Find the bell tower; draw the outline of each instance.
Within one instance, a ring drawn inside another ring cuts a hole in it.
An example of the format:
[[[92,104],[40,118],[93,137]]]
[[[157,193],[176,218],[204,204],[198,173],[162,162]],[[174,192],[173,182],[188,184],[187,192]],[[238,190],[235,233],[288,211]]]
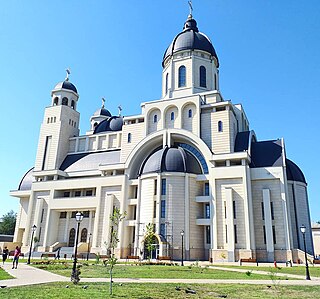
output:
[[[45,108],[44,118],[41,126],[35,166],[35,171],[53,170],[58,169],[69,151],[69,138],[74,137],[79,135],[79,124],[80,114],[76,111],[79,97],[76,87],[69,81],[70,70],[67,70],[67,75],[64,81],[58,83],[52,91],[51,94],[51,105]]]

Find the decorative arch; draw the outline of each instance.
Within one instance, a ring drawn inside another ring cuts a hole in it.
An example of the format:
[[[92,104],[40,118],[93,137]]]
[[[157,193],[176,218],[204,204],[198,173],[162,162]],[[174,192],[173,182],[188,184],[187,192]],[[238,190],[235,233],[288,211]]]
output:
[[[69,237],[68,244],[69,247],[74,247],[75,243],[75,235],[76,233],[74,228],[72,228],[69,233]]]
[[[150,110],[147,115],[147,122],[148,120],[147,127],[148,128],[147,133],[149,134],[160,129],[161,125],[161,121],[160,123],[161,117],[161,113],[160,109],[156,108],[151,110]]]
[[[83,243],[87,242],[87,229],[85,228],[84,227],[81,231],[81,232],[80,242],[84,242]]]
[[[197,112],[197,108],[195,104],[193,102],[189,102],[184,105],[183,104],[182,113],[182,128],[191,132],[195,132],[195,131],[197,124],[197,120],[195,116]]]
[[[173,128],[178,126],[178,121],[177,119],[179,114],[179,110],[178,110],[177,106],[173,105],[171,105],[167,107],[164,112],[164,118],[165,122],[164,127],[167,128]]]

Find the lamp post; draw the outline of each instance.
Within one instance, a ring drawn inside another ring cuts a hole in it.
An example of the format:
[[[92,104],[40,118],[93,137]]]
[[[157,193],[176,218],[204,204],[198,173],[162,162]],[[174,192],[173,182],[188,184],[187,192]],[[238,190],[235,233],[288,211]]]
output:
[[[304,246],[305,257],[306,271],[306,280],[311,280],[309,272],[308,262],[307,260],[306,243],[305,238],[306,228],[303,224],[302,226],[301,224],[300,229],[303,236]]]
[[[89,236],[88,245],[87,251],[87,255],[86,259],[88,262],[90,251],[90,243],[91,235],[92,235],[90,232]]]
[[[184,231],[183,229],[180,233],[181,235],[182,246],[181,255],[181,266],[184,266]]]
[[[30,261],[32,249],[34,234],[37,228],[36,224],[35,226],[34,224],[31,229],[32,231],[31,241],[29,255],[28,259],[27,264],[30,264]]]
[[[76,278],[76,273],[77,255],[77,250],[78,240],[80,224],[83,219],[83,214],[79,212],[77,212],[75,218],[76,216],[77,228],[75,242],[74,255],[74,259],[72,271],[71,277],[71,281],[74,278]]]

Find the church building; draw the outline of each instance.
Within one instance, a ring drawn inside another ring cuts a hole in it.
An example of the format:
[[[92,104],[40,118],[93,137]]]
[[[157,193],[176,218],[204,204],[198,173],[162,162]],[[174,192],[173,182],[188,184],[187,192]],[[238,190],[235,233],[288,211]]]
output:
[[[186,260],[236,261],[242,258],[254,258],[260,261],[282,261],[303,259],[304,246],[300,226],[305,224],[307,252],[313,256],[313,246],[306,180],[300,168],[286,156],[284,139],[260,141],[251,128],[242,105],[224,99],[219,89],[219,58],[209,37],[199,31],[197,22],[190,13],[184,24],[183,30],[174,37],[172,42],[165,51],[162,61],[162,95],[160,99],[141,103],[141,113],[133,116],[114,115],[103,105],[92,116],[88,122],[88,131],[80,136],[78,107],[79,95],[76,86],[70,82],[69,73],[64,81],[57,84],[51,92],[41,125],[35,165],[23,176],[17,189],[9,193],[20,201],[14,237],[14,243],[22,246],[22,253],[30,250],[32,227],[36,226],[36,251],[41,252],[54,252],[59,249],[74,248],[77,223],[75,216],[80,211],[84,217],[80,224],[78,252],[86,252],[88,247],[93,254],[108,255],[111,229],[110,217],[115,206],[127,214],[119,228],[118,257],[137,256],[145,257],[144,239],[147,225],[152,224],[155,232],[153,258],[166,257],[181,259],[182,251]]]

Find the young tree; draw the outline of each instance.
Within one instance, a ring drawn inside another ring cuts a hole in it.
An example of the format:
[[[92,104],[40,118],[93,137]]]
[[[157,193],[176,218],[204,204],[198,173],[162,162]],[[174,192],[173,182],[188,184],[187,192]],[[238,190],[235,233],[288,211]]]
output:
[[[15,234],[14,233],[16,221],[16,213],[12,210],[6,214],[2,216],[2,220],[0,223],[0,234],[11,235]]]
[[[151,223],[150,223],[146,225],[146,231],[144,239],[144,244],[147,251],[147,257],[149,262],[152,256],[152,252],[154,249],[155,248],[154,243],[154,239],[155,235],[154,230],[154,225]]]
[[[111,252],[110,256],[107,260],[106,265],[109,266],[110,270],[109,269],[110,275],[110,295],[112,295],[112,285],[113,281],[112,279],[113,269],[117,262],[117,259],[115,255],[115,250],[117,246],[119,241],[118,234],[119,226],[120,222],[124,219],[127,213],[126,212],[122,213],[121,213],[119,208],[115,207],[114,207],[112,215],[110,217],[111,227],[110,232],[110,236],[109,247]]]

